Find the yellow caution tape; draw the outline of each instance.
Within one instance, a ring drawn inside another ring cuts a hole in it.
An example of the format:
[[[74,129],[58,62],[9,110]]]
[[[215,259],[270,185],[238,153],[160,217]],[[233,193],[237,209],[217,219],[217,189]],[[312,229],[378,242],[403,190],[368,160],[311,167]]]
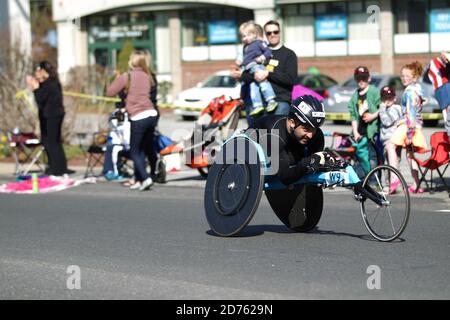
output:
[[[64,91],[62,95],[76,98],[87,99],[97,101],[101,101],[113,103],[120,102],[121,100],[117,98],[106,97],[79,93],[76,92]],[[335,120],[350,121],[351,117],[349,113],[332,113],[328,112],[326,115],[326,120]],[[159,104],[159,108],[164,109],[176,109],[190,111],[196,111],[200,112],[202,109],[190,107],[185,107],[181,106],[177,107],[171,104]],[[442,120],[443,118],[442,113],[422,113],[423,120]],[[15,99],[27,99],[27,90],[19,90],[15,95]]]
[[[25,99],[27,97],[27,93],[26,90],[23,90],[16,92],[15,97],[17,99]]]
[[[98,101],[111,102],[111,103],[120,102],[121,100],[117,98],[115,98],[100,96],[86,94],[78,93],[74,92],[64,91],[63,94],[65,96],[80,98]]]
[[[103,96],[92,95],[80,93],[68,91],[64,91],[63,94],[65,96],[83,99],[93,100],[94,101],[100,101],[112,103],[120,102],[121,100],[118,98],[105,97]],[[15,94],[15,98],[18,99],[26,99],[27,97],[27,90],[20,90]],[[173,105],[169,104],[160,104],[159,107],[165,109],[174,109]]]

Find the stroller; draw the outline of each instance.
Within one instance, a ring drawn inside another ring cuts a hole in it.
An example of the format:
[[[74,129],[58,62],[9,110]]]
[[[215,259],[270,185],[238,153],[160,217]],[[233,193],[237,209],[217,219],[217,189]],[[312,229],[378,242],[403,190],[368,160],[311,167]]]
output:
[[[229,138],[234,132],[238,125],[242,103],[241,99],[234,99],[223,95],[213,99],[205,109],[201,113],[199,118],[195,124],[194,131],[190,137],[176,144],[172,144],[160,152],[161,156],[177,153],[183,153],[186,165],[191,168],[198,170],[202,177],[208,176],[208,169],[211,163],[215,154],[220,148],[225,140]]]
[[[331,137],[332,139],[329,147],[326,147],[325,150],[333,155],[337,159],[344,160],[353,163],[355,159],[356,155],[355,154],[356,150],[355,143],[350,134],[348,134],[337,132],[331,133],[325,133],[325,136]]]
[[[95,174],[94,170],[97,165],[102,165],[102,173],[108,181],[119,180],[125,177],[131,177],[134,173],[132,160],[130,162],[130,150],[131,126],[128,118],[128,114],[117,109],[111,113],[108,122],[109,129],[107,131],[95,133],[93,138],[94,142],[88,148],[85,154],[87,164],[85,177],[92,176],[98,176],[101,174]],[[164,136],[157,130],[155,130],[153,143],[153,147],[156,151],[154,181],[161,184],[166,183],[166,171],[164,159],[159,153],[162,149],[164,144]],[[147,165],[150,166],[150,155],[147,155]]]

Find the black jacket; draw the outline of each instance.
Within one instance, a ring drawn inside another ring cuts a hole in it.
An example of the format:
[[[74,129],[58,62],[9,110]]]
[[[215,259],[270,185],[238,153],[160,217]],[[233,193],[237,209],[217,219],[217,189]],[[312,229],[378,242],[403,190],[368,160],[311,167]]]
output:
[[[34,91],[35,99],[38,106],[39,112],[39,117],[50,118],[62,117],[65,113],[64,109],[63,102],[62,88],[58,80],[54,79],[48,79],[39,85],[41,87]]]
[[[271,145],[270,140],[274,138],[278,139],[279,148],[278,152],[279,168],[277,176],[283,184],[290,185],[296,182],[307,172],[307,168],[300,162],[303,158],[308,157],[317,152],[323,151],[324,147],[324,136],[322,131],[318,128],[316,135],[309,141],[307,145],[302,145],[293,137],[287,131],[286,116],[278,115],[280,116],[268,116],[258,119],[253,127],[255,129],[266,129],[270,137],[268,140],[267,146],[269,150]],[[270,155],[273,160],[277,158]],[[279,130],[276,132],[272,130]]]
[[[272,58],[268,60],[266,68],[269,72],[268,80],[271,84],[276,95],[276,102],[284,102],[291,103],[291,101],[293,86],[297,84],[298,69],[297,58],[296,54],[291,50],[283,46],[277,50],[272,50]],[[254,81],[254,76],[249,72],[244,72],[241,80],[245,83],[250,83]]]

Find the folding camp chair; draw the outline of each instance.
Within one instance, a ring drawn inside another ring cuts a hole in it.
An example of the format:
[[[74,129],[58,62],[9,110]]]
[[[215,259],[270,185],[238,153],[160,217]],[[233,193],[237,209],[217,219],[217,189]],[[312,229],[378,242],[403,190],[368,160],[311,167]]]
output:
[[[38,167],[40,171],[45,171],[45,164],[41,157],[45,149],[38,137],[34,133],[8,132],[7,135],[10,148],[11,148],[13,157],[15,161],[15,168],[14,175],[27,175],[34,166]]]
[[[91,144],[87,146],[83,145],[81,137],[83,135],[79,134],[80,144],[80,148],[83,152],[84,156],[86,160],[86,168],[84,177],[97,177],[101,175],[103,169],[104,157],[107,147],[108,131],[102,131],[100,132],[95,132],[93,135]]]
[[[433,171],[437,171],[441,181],[450,197],[450,189],[445,180],[444,175],[446,171],[450,164],[450,158],[449,154],[450,150],[450,142],[448,137],[447,132],[434,132],[430,138],[431,150],[428,150],[428,153],[432,152],[430,156],[427,160],[421,160],[417,158],[415,154],[413,159],[418,165],[420,173],[420,180],[419,184],[417,188],[420,188],[421,183],[424,182],[431,194],[436,190],[436,185],[433,189]],[[429,186],[426,176],[429,171],[431,175],[430,180],[430,184]]]

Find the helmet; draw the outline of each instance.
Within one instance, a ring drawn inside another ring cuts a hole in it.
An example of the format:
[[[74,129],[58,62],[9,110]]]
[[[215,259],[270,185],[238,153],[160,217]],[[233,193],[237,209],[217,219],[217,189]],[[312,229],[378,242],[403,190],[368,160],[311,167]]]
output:
[[[319,128],[325,121],[325,114],[324,105],[316,98],[310,95],[306,95],[299,97],[292,103],[290,113],[294,119],[298,119],[301,125],[312,128]]]
[[[358,80],[362,79],[362,80],[366,79],[367,80],[370,76],[370,74],[368,68],[364,66],[360,66],[354,70],[354,79],[358,81]]]
[[[380,91],[380,96],[382,100],[392,99],[396,97],[396,95],[395,88],[393,87],[388,86],[384,86]]]

